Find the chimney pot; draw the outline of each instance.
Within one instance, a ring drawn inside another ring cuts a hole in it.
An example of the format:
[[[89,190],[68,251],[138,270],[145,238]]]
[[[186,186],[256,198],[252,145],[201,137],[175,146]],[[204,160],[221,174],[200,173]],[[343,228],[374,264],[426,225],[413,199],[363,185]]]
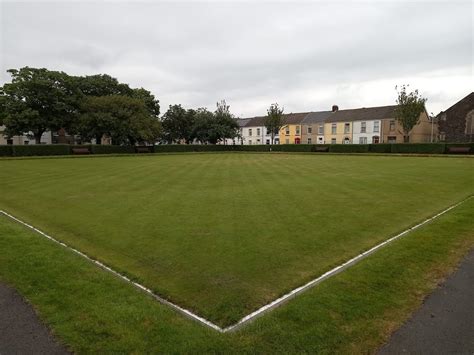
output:
[[[333,105],[332,108],[332,112],[335,112],[339,110],[337,109],[339,109],[337,105]]]

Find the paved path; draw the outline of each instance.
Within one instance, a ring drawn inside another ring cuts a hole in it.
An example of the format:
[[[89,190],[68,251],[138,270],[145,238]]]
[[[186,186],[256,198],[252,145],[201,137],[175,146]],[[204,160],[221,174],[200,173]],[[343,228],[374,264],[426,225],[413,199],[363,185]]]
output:
[[[380,350],[379,354],[474,354],[474,248],[462,263],[457,271],[447,279],[445,283],[431,294],[425,301],[422,307],[414,314],[412,318],[393,334],[389,342]]]
[[[66,350],[54,340],[47,327],[39,320],[32,307],[14,290],[0,283],[0,355],[17,354],[67,354]]]

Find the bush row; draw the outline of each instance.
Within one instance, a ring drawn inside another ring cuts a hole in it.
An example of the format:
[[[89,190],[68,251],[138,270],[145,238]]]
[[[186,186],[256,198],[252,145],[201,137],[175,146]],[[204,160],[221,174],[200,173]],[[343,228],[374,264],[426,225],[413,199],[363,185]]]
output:
[[[470,147],[470,154],[474,154],[474,143],[408,143],[406,144],[340,144],[316,145],[307,144],[291,145],[179,145],[160,145],[148,147],[150,152],[159,153],[188,152],[250,151],[253,152],[263,152],[267,151],[280,152],[319,152],[326,151],[332,153],[371,153],[430,154],[444,154],[449,153],[449,147]],[[87,148],[91,154],[132,154],[137,152],[137,147],[131,146],[95,145],[61,145],[6,145],[0,146],[0,156],[41,156],[68,155],[73,154],[73,149],[80,148]]]

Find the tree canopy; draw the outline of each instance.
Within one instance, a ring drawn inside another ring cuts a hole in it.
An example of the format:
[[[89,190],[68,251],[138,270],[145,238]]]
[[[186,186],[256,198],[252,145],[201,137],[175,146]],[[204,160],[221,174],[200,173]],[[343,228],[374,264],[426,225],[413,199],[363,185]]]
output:
[[[271,134],[271,144],[274,145],[274,137],[285,123],[283,113],[284,110],[283,107],[279,107],[278,103],[275,103],[270,105],[270,106],[267,110],[267,115],[265,119],[264,124],[266,128]]]
[[[425,103],[427,99],[422,97],[417,90],[411,92],[407,92],[408,85],[402,85],[398,92],[398,96],[396,101],[398,106],[395,110],[395,115],[398,121],[402,127],[404,136],[404,142],[409,142],[409,135],[414,126],[418,124],[420,117],[421,113],[425,111]]]

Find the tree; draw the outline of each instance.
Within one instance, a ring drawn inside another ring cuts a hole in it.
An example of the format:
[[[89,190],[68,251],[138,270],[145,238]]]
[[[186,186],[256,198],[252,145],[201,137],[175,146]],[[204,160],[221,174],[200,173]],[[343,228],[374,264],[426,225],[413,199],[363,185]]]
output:
[[[0,94],[2,97],[1,102],[2,110],[1,119],[6,127],[5,131],[7,136],[22,135],[31,133],[38,145],[41,141],[41,137],[47,130],[51,131],[70,126],[76,114],[77,101],[79,97],[79,93],[71,78],[65,72],[51,71],[44,68],[33,68],[25,67],[18,70],[12,69],[7,71],[12,77],[12,82],[4,84]]]
[[[81,114],[76,126],[76,130],[85,140],[96,139],[96,143],[100,144],[101,138],[105,135],[111,138],[113,144],[132,144],[147,142],[151,143],[155,142],[160,133],[160,123],[155,117],[151,115],[143,100],[121,95],[110,95],[108,96],[88,97],[84,98],[81,107]]]
[[[265,128],[271,133],[271,143],[273,146],[275,136],[284,125],[285,121],[283,115],[284,107],[279,107],[278,103],[275,103],[270,105],[270,106],[267,110],[267,115],[264,121]]]
[[[183,139],[187,145],[192,141],[193,137],[193,127],[195,119],[195,110],[186,110],[180,105],[170,105],[168,110],[163,116],[161,120],[163,131],[163,137],[168,143],[179,142]]]
[[[226,100],[222,100],[219,102],[217,102],[217,108],[214,115],[216,128],[219,132],[219,140],[223,140],[225,145],[226,139],[233,139],[238,136],[239,132],[239,126],[236,119],[230,112],[230,106],[226,104]]]
[[[192,129],[192,137],[196,139],[203,144],[209,143],[214,144],[219,140],[219,133],[216,129],[214,122],[214,114],[205,108],[199,108],[195,111],[194,118],[194,123]]]
[[[400,90],[396,101],[398,106],[395,110],[395,116],[402,127],[404,136],[404,141],[405,143],[409,142],[409,135],[414,126],[418,124],[420,117],[421,113],[425,111],[425,103],[427,99],[422,97],[417,90],[407,93],[407,89],[408,85],[402,85]]]

